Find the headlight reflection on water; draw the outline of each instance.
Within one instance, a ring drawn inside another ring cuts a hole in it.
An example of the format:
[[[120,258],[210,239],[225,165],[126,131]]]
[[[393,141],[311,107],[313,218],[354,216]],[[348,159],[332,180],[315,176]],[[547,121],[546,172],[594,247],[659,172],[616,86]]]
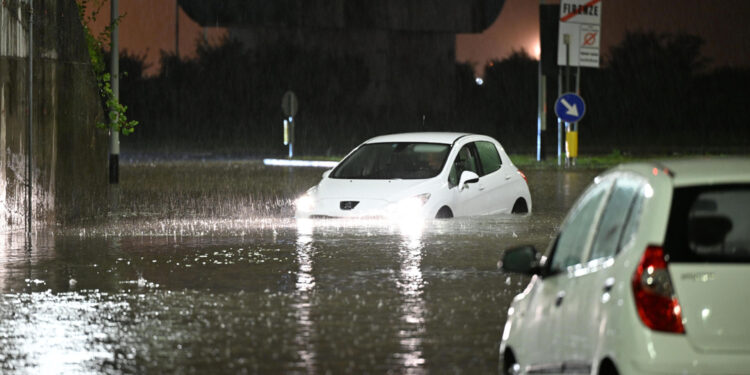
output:
[[[297,219],[297,260],[299,264],[297,279],[297,289],[301,302],[297,304],[297,318],[298,334],[295,342],[302,348],[298,353],[302,366],[309,370],[315,368],[318,348],[311,338],[317,329],[314,321],[310,319],[310,309],[309,296],[315,287],[314,272],[316,251],[325,251],[316,248],[316,240],[325,242],[324,237],[339,235],[343,232],[350,232],[383,233],[387,235],[400,237],[401,241],[396,242],[396,249],[399,262],[395,281],[400,297],[399,316],[401,324],[397,334],[401,350],[393,355],[402,368],[419,370],[426,362],[424,355],[423,340],[426,333],[425,323],[427,309],[424,296],[425,281],[422,270],[422,262],[424,254],[424,235],[426,224],[422,217],[405,216],[392,219]],[[421,209],[422,202],[418,202]]]
[[[310,373],[315,372],[316,361],[315,361],[317,349],[314,343],[310,338],[314,335],[315,329],[314,321],[311,318],[311,310],[312,306],[310,300],[311,294],[316,284],[313,272],[315,249],[313,239],[313,234],[314,224],[312,219],[297,219],[297,228],[296,255],[298,265],[297,280],[295,286],[299,299],[295,306],[296,310],[297,328],[295,338],[295,342],[299,347],[297,353],[301,362],[300,364]]]

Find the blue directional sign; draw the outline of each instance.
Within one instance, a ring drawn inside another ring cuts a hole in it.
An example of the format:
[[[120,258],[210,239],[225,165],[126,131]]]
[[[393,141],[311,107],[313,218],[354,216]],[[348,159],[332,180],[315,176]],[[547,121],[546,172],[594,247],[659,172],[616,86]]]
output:
[[[580,96],[574,93],[563,93],[557,100],[555,104],[555,112],[558,118],[565,122],[577,122],[585,115],[585,102]]]

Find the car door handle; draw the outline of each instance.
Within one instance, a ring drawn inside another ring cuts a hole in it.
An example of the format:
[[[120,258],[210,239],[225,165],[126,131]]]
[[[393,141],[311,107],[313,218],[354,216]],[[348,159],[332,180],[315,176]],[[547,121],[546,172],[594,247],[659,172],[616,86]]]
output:
[[[555,306],[558,307],[561,305],[565,296],[565,292],[564,291],[560,291],[557,295],[555,301]]]
[[[509,176],[508,174],[506,177],[505,175],[505,180],[510,180],[511,178],[510,174]]]
[[[605,293],[609,293],[612,289],[615,283],[615,279],[612,277],[610,277],[605,280],[605,284],[603,288],[603,292]]]

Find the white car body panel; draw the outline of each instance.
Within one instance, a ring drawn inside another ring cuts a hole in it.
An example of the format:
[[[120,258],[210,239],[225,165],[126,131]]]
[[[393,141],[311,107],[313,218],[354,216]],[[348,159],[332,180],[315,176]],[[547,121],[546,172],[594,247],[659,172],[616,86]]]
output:
[[[397,204],[400,200],[424,193],[433,185],[439,183],[433,179],[425,180],[356,180],[324,178],[318,186],[317,201],[314,215],[334,217],[380,217],[386,215],[389,204]],[[359,203],[354,209],[345,211],[340,209],[340,201],[358,201]],[[433,204],[429,204],[422,208],[426,211],[437,211]],[[449,197],[435,196],[433,201],[445,200]]]
[[[487,136],[459,133],[425,132],[427,133],[409,133],[380,136],[368,140],[348,154],[344,161],[363,145],[377,143],[420,142],[453,145],[438,176],[424,179],[358,179],[332,178],[329,173],[325,174],[319,184],[308,192],[307,199],[312,202],[308,208],[297,204],[295,217],[384,217],[409,215],[433,219],[442,207],[448,207],[454,216],[482,215],[500,213],[510,213],[516,200],[522,199],[526,202],[528,213],[532,208],[531,196],[525,180],[510,160],[499,142]],[[466,184],[463,188],[449,185],[448,179],[453,162],[463,146],[478,141],[489,142],[495,145],[502,163],[500,169],[480,177],[477,182]],[[398,206],[406,199],[429,193],[429,197],[424,206],[414,209],[418,212],[405,212]],[[352,209],[341,210],[342,201],[360,202]]]
[[[750,267],[746,265],[726,264],[678,264],[670,265],[670,272],[673,276],[672,280],[682,308],[684,322],[691,328],[686,336],[693,347],[698,351],[709,353],[731,353],[750,355],[750,324],[748,317],[750,310],[747,305],[737,306],[740,301],[747,303],[750,299],[750,285],[747,284]],[[730,296],[716,291],[734,290]]]
[[[644,325],[637,313],[631,281],[647,245],[663,245],[675,187],[723,184],[750,184],[750,160],[682,161],[651,164],[643,163],[620,166],[604,173],[597,181],[629,177],[642,180],[644,184],[641,213],[638,217],[638,226],[631,239],[624,244],[617,255],[581,263],[553,276],[533,276],[526,290],[515,298],[510,307],[500,346],[501,365],[507,352],[514,355],[520,374],[539,373],[584,373],[597,374],[603,362],[613,362],[619,374],[750,374],[750,327],[746,300],[750,300],[750,263],[668,263],[670,278],[681,307],[685,334],[656,332]],[[559,295],[563,295],[563,302],[555,308]],[[588,255],[591,249],[587,248],[584,253]]]

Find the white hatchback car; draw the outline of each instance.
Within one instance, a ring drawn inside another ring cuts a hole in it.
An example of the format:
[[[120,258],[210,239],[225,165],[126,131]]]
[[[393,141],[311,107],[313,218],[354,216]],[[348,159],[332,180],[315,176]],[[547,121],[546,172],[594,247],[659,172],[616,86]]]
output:
[[[424,218],[446,218],[458,216],[504,213],[526,213],[531,211],[532,203],[525,177],[513,164],[498,141],[488,136],[460,133],[425,132],[387,135],[369,139],[349,153],[333,170],[325,172],[321,181],[296,201],[296,217],[379,217],[405,219],[417,217]]]
[[[503,255],[502,268],[507,271],[533,275],[525,291],[515,297],[510,307],[500,346],[501,370],[509,374],[560,373],[615,374],[750,374],[750,179],[750,160],[734,159],[707,160],[703,159],[623,165],[608,171],[595,179],[572,208],[545,256],[539,255],[531,245],[507,250]]]

